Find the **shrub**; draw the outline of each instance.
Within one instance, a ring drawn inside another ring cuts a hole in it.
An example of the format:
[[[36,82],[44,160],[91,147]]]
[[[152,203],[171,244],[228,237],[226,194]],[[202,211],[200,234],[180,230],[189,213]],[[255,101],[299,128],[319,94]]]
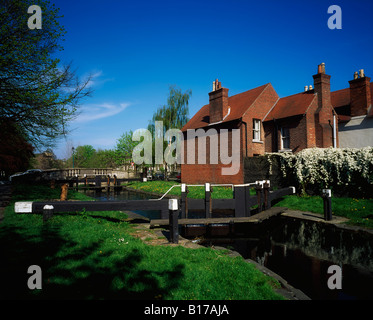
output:
[[[288,153],[273,153],[266,156],[271,166],[275,161],[279,161],[283,179],[295,183],[299,191],[303,193],[309,192],[319,193],[321,188],[331,188],[333,192],[339,195],[362,196],[373,196],[373,147],[365,147],[360,149],[354,148],[331,148],[313,148],[305,149],[296,154]]]

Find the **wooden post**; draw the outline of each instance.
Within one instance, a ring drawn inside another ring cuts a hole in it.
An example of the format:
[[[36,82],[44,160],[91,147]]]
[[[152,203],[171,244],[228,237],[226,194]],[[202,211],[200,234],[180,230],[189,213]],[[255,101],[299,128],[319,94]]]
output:
[[[84,186],[87,187],[87,183],[88,185],[87,180],[87,176],[88,175],[84,174],[84,178],[85,178],[84,182]]]
[[[263,206],[263,181],[256,181],[256,187],[255,187],[257,195],[258,211],[257,211],[258,213],[262,212]]]
[[[187,195],[188,192],[186,184],[181,184],[181,218],[184,219],[188,217],[188,212]]]
[[[322,194],[324,209],[324,218],[327,222],[328,221],[332,220],[332,213],[331,194],[331,189],[324,189],[322,190]]]
[[[69,185],[70,184],[66,183],[61,186],[61,192],[60,201],[65,201],[67,200],[68,192]]]
[[[245,191],[245,215],[246,217],[250,217],[251,216],[251,212],[249,203],[250,195],[250,186],[246,186],[244,187]]]
[[[246,206],[245,187],[243,186],[234,186],[234,190],[235,208],[235,217],[245,217],[246,213]]]
[[[210,183],[205,183],[205,216],[206,218],[210,218],[212,217],[211,212],[211,205],[210,207],[211,199],[211,187]]]
[[[95,177],[95,187],[101,187],[101,176],[97,175]]]
[[[178,207],[178,200],[176,199],[169,199],[168,208],[169,206],[169,222],[170,238],[170,242],[173,243],[178,243],[179,232],[178,231],[178,212],[179,214]]]
[[[264,180],[263,188],[264,198],[264,206],[265,210],[267,210],[271,208],[271,203],[269,195],[270,181],[268,180]]]
[[[49,220],[49,219],[53,217],[54,209],[55,208],[51,205],[45,205],[43,208],[43,222],[45,222]]]
[[[75,181],[76,191],[78,191],[79,179],[78,175],[76,173],[75,177]]]

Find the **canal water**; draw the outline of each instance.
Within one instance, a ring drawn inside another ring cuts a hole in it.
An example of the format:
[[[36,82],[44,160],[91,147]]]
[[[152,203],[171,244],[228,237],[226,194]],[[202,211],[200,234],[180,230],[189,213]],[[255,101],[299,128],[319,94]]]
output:
[[[279,216],[271,218],[266,222],[262,222],[260,226],[248,225],[244,232],[240,231],[230,237],[223,237],[207,238],[202,241],[207,246],[222,246],[238,252],[246,259],[251,259],[268,268],[281,276],[293,286],[301,290],[312,299],[329,299],[333,300],[356,299],[373,299],[373,234],[368,232],[360,231],[350,228],[342,228],[332,225]],[[328,281],[333,274],[327,272],[330,265],[336,265],[340,267],[342,272],[342,289],[329,290]]]
[[[334,300],[353,299],[373,299],[373,233],[352,227],[338,227],[334,225],[282,216],[277,216],[258,224],[238,224],[228,232],[219,232],[219,225],[214,232],[207,232],[199,238],[201,244],[207,246],[221,246],[238,252],[246,259],[251,259],[268,268],[281,276],[293,286],[301,290],[312,299],[330,299]],[[145,199],[150,198],[146,194],[124,191],[117,193],[104,193],[98,194],[93,191],[86,194],[103,201],[112,200]],[[336,265],[340,267],[342,272],[342,289],[329,290],[328,281],[333,274],[327,273],[330,265]],[[135,211],[139,214],[151,219],[160,219],[160,211]],[[188,232],[182,229],[180,233],[188,238]],[[194,233],[189,230],[189,238]]]

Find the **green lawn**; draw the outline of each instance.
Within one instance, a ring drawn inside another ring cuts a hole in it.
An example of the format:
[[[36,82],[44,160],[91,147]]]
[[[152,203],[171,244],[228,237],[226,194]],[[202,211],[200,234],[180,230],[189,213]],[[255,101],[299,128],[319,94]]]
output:
[[[373,199],[340,198],[332,197],[332,211],[333,215],[344,217],[350,219],[349,224],[373,228]],[[286,196],[274,206],[286,207],[292,209],[306,211],[323,214],[323,199],[319,196]]]
[[[0,226],[0,272],[3,276],[0,292],[0,299],[165,299],[282,299],[273,290],[279,283],[259,272],[253,265],[247,263],[240,257],[228,257],[224,251],[218,251],[208,248],[190,249],[179,246],[151,246],[129,234],[132,226],[125,221],[126,215],[120,212],[82,212],[58,214],[44,224],[41,215],[29,214],[14,214],[14,201],[28,200],[59,199],[60,189],[52,190],[46,187],[38,186],[27,187],[21,186],[14,190],[12,202],[6,209],[4,219]],[[30,265],[38,265],[42,268],[43,286],[41,290],[29,290],[27,286],[28,279],[31,275],[26,273]],[[84,195],[69,191],[69,199],[84,199]]]
[[[172,187],[168,194],[180,196],[181,194],[181,184],[173,181],[149,181],[145,182],[130,182],[127,186],[134,189],[149,192],[153,192],[162,195],[168,191]],[[233,198],[233,192],[231,187],[229,186],[224,187],[220,186],[213,186],[211,196],[213,198]],[[204,186],[188,186],[188,198],[201,199],[205,197],[205,190]]]

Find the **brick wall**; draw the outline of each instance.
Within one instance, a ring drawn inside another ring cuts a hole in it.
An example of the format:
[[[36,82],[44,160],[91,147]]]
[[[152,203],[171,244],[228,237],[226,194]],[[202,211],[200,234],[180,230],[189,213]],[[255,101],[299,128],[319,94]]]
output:
[[[238,184],[243,183],[242,147],[243,147],[242,131],[242,126],[239,121],[233,121],[228,124],[212,126],[206,129],[215,129],[217,133],[217,146],[213,146],[213,151],[217,152],[218,156],[218,164],[211,164],[210,151],[210,145],[211,141],[209,137],[206,137],[206,163],[201,165],[198,156],[198,138],[196,136],[193,140],[187,139],[187,133],[184,133],[184,159],[184,164],[181,165],[181,180],[183,183],[194,184],[203,184],[207,182],[212,183],[231,183]],[[228,136],[228,157],[232,156],[232,152],[238,152],[239,162],[239,169],[237,173],[233,175],[222,175],[222,168],[230,168],[233,164],[222,164],[220,155],[221,149],[220,138],[220,130],[229,127],[232,129],[240,129],[240,134],[241,138],[239,142],[239,146],[235,145],[232,149],[232,131],[229,131]],[[195,159],[194,163],[188,163],[187,155],[188,153],[188,143],[194,140],[195,151],[194,153]]]
[[[250,157],[256,155],[263,155],[265,152],[266,132],[262,122],[263,119],[267,114],[279,98],[276,92],[270,83],[262,93],[245,113],[243,116],[243,121],[247,123],[247,152],[246,154],[244,145],[244,155]],[[261,137],[261,142],[257,142],[253,141],[253,119],[259,119],[261,122],[261,131],[260,129]]]
[[[317,126],[315,114],[318,108],[318,99],[315,97],[311,103],[310,107],[309,107],[305,116],[305,120],[306,140],[306,148],[312,148],[317,146],[318,145],[316,140],[317,135],[316,124]]]

